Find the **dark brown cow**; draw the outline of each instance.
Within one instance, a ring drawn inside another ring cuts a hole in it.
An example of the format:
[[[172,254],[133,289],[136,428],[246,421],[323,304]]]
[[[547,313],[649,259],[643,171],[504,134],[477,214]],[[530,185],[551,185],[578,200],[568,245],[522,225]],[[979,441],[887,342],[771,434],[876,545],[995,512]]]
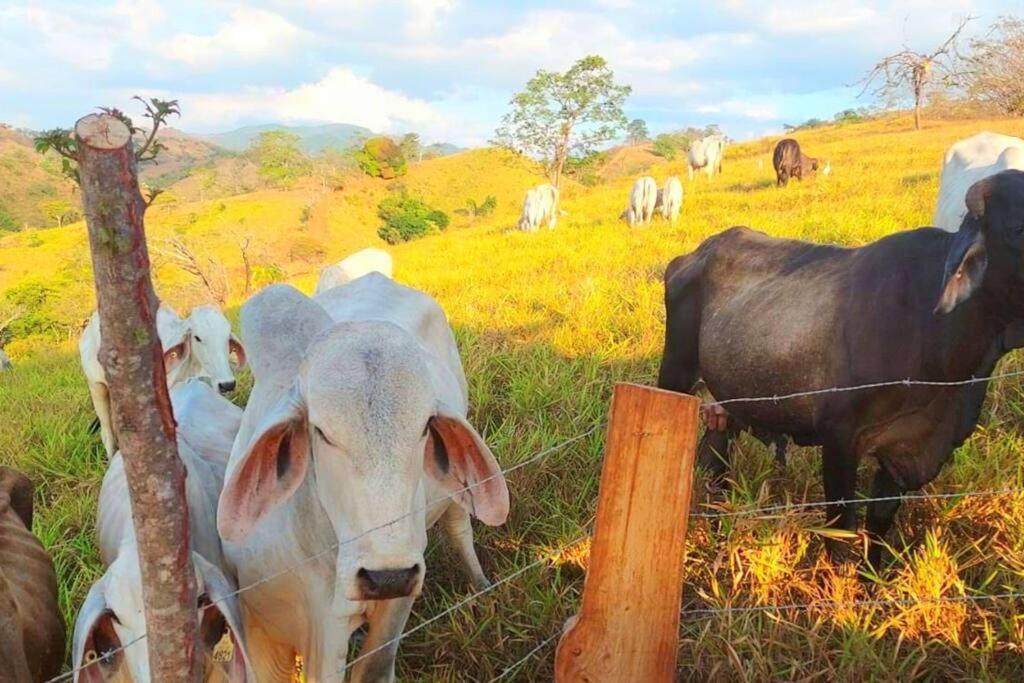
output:
[[[31,531],[33,508],[33,485],[27,477],[10,468],[0,466],[0,683],[30,683],[48,680],[58,674],[64,657],[65,643],[64,624],[58,607],[57,584],[52,559]]]
[[[805,176],[813,175],[818,170],[818,159],[806,156],[801,150],[799,143],[790,137],[782,140],[776,145],[773,156],[773,163],[777,176],[777,186],[781,187],[787,185],[790,177],[800,180]]]

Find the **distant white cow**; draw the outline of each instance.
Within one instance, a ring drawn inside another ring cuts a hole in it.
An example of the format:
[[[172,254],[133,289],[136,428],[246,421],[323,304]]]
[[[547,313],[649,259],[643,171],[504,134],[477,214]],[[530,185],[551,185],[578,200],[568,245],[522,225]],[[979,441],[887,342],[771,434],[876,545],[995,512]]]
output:
[[[239,367],[244,367],[246,360],[244,348],[231,332],[230,324],[220,310],[213,306],[201,306],[194,309],[187,319],[182,320],[171,307],[161,304],[157,314],[157,330],[164,353],[165,370],[169,387],[191,377],[200,377],[208,380],[223,392],[234,390],[236,384],[229,356],[234,353]],[[104,370],[99,360],[101,333],[98,313],[94,313],[82,334],[79,343],[80,359],[97,416],[103,444],[108,456],[112,457],[117,449],[117,439],[113,429],[110,398]]]
[[[662,199],[661,210],[663,218],[673,223],[677,220],[682,207],[683,195],[683,190],[681,182],[677,176],[671,176],[666,181],[663,187],[660,191]]]
[[[558,191],[553,185],[545,183],[527,191],[523,206],[522,213],[517,225],[518,229],[527,232],[536,232],[542,224],[546,222],[549,230],[555,229],[559,213],[558,206],[559,195]]]
[[[254,681],[246,649],[236,585],[224,568],[222,547],[216,528],[216,512],[230,445],[240,421],[241,411],[200,380],[193,379],[171,388],[171,399],[177,423],[177,447],[186,471],[186,501],[189,513],[189,537],[199,596],[197,607],[201,633],[198,643],[203,661],[203,680],[241,683]],[[76,682],[108,680],[146,682],[151,680],[147,651],[144,646],[127,647],[146,632],[141,573],[123,460],[120,452],[111,460],[100,491],[97,527],[100,552],[107,571],[92,587],[76,619],[72,653]],[[211,425],[216,425],[221,435],[211,438]]]
[[[692,182],[695,170],[704,169],[709,179],[716,173],[721,173],[726,141],[725,135],[717,134],[708,136],[692,142],[688,154],[688,172],[689,178]]]
[[[393,263],[392,258],[387,252],[377,248],[366,248],[351,255],[335,264],[326,267],[322,270],[316,287],[315,294],[319,294],[327,290],[347,283],[371,272],[378,272],[390,278],[393,272]]]
[[[933,222],[934,226],[950,232],[958,231],[967,212],[965,201],[966,192],[973,184],[982,179],[1008,169],[1024,170],[1024,139],[988,132],[983,132],[957,142],[947,150],[944,161],[937,204]]]
[[[630,227],[648,224],[652,218],[657,204],[658,189],[655,180],[649,176],[642,176],[635,181],[630,194],[628,207],[623,215]]]

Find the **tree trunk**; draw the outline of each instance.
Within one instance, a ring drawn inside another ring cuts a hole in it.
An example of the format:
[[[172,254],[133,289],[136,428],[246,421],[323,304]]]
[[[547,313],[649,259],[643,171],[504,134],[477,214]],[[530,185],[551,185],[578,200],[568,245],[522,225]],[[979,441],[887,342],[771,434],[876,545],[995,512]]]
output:
[[[914,118],[915,126],[916,131],[921,129],[921,103],[919,98],[915,98]]]
[[[88,230],[102,335],[99,357],[105,371],[112,401],[114,422],[124,460],[139,551],[147,627],[147,643],[152,681],[192,683],[202,680],[195,649],[198,634],[196,585],[189,547],[189,523],[185,495],[185,470],[177,453],[174,421],[164,371],[163,352],[156,328],[158,302],[152,286],[143,219],[145,207],[138,185],[137,166],[129,129],[117,118],[108,114],[91,114],[77,121],[75,128],[83,203]]]

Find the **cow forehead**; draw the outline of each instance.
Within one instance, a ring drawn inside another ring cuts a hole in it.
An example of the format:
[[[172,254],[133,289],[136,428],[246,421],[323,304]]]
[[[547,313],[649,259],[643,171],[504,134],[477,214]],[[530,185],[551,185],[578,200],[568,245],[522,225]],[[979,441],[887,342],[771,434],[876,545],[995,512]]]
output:
[[[203,306],[193,310],[189,317],[194,329],[211,334],[215,333],[230,334],[230,325],[224,315],[216,308],[207,306]]]

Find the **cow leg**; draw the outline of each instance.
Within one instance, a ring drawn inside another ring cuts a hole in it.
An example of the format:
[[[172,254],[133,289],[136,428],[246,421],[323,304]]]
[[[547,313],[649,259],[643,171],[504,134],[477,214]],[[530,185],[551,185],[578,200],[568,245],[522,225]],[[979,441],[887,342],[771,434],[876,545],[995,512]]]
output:
[[[390,642],[402,634],[411,611],[414,598],[408,597],[373,602],[366,613],[370,628],[360,652],[368,652],[380,647],[381,649],[358,661],[354,666],[352,672],[351,683],[389,683],[395,680],[394,670],[399,641]],[[385,643],[389,643],[386,647],[382,647]]]
[[[883,549],[883,542],[886,535],[891,528],[896,514],[901,505],[901,500],[892,500],[888,501],[873,501],[868,504],[865,526],[871,542],[868,553],[868,562],[876,570],[880,569]],[[879,466],[874,478],[871,494],[871,498],[885,498],[903,495],[904,490],[884,466]]]
[[[728,489],[728,474],[730,470],[729,448],[731,435],[729,429],[721,430],[714,430],[708,429],[703,436],[699,444],[697,460],[699,466],[707,471],[710,476],[712,489]]]
[[[826,443],[823,448],[822,466],[825,497],[828,502],[827,515],[829,527],[853,532],[856,528],[856,504],[854,503],[857,478],[857,459],[855,454],[847,445],[836,442]],[[835,560],[846,545],[835,539],[826,539],[826,545],[830,556]]]
[[[101,439],[109,460],[115,454],[117,445],[112,425],[111,405],[108,388],[105,384],[97,382],[93,383],[89,382],[89,391],[100,426]]]
[[[789,176],[787,171],[784,169],[780,169],[777,173],[777,187],[785,187],[788,183]]]
[[[490,586],[490,582],[484,574],[474,546],[473,532],[469,513],[457,503],[450,503],[443,515],[442,521],[448,541],[458,554],[469,578],[475,590],[481,590]]]

